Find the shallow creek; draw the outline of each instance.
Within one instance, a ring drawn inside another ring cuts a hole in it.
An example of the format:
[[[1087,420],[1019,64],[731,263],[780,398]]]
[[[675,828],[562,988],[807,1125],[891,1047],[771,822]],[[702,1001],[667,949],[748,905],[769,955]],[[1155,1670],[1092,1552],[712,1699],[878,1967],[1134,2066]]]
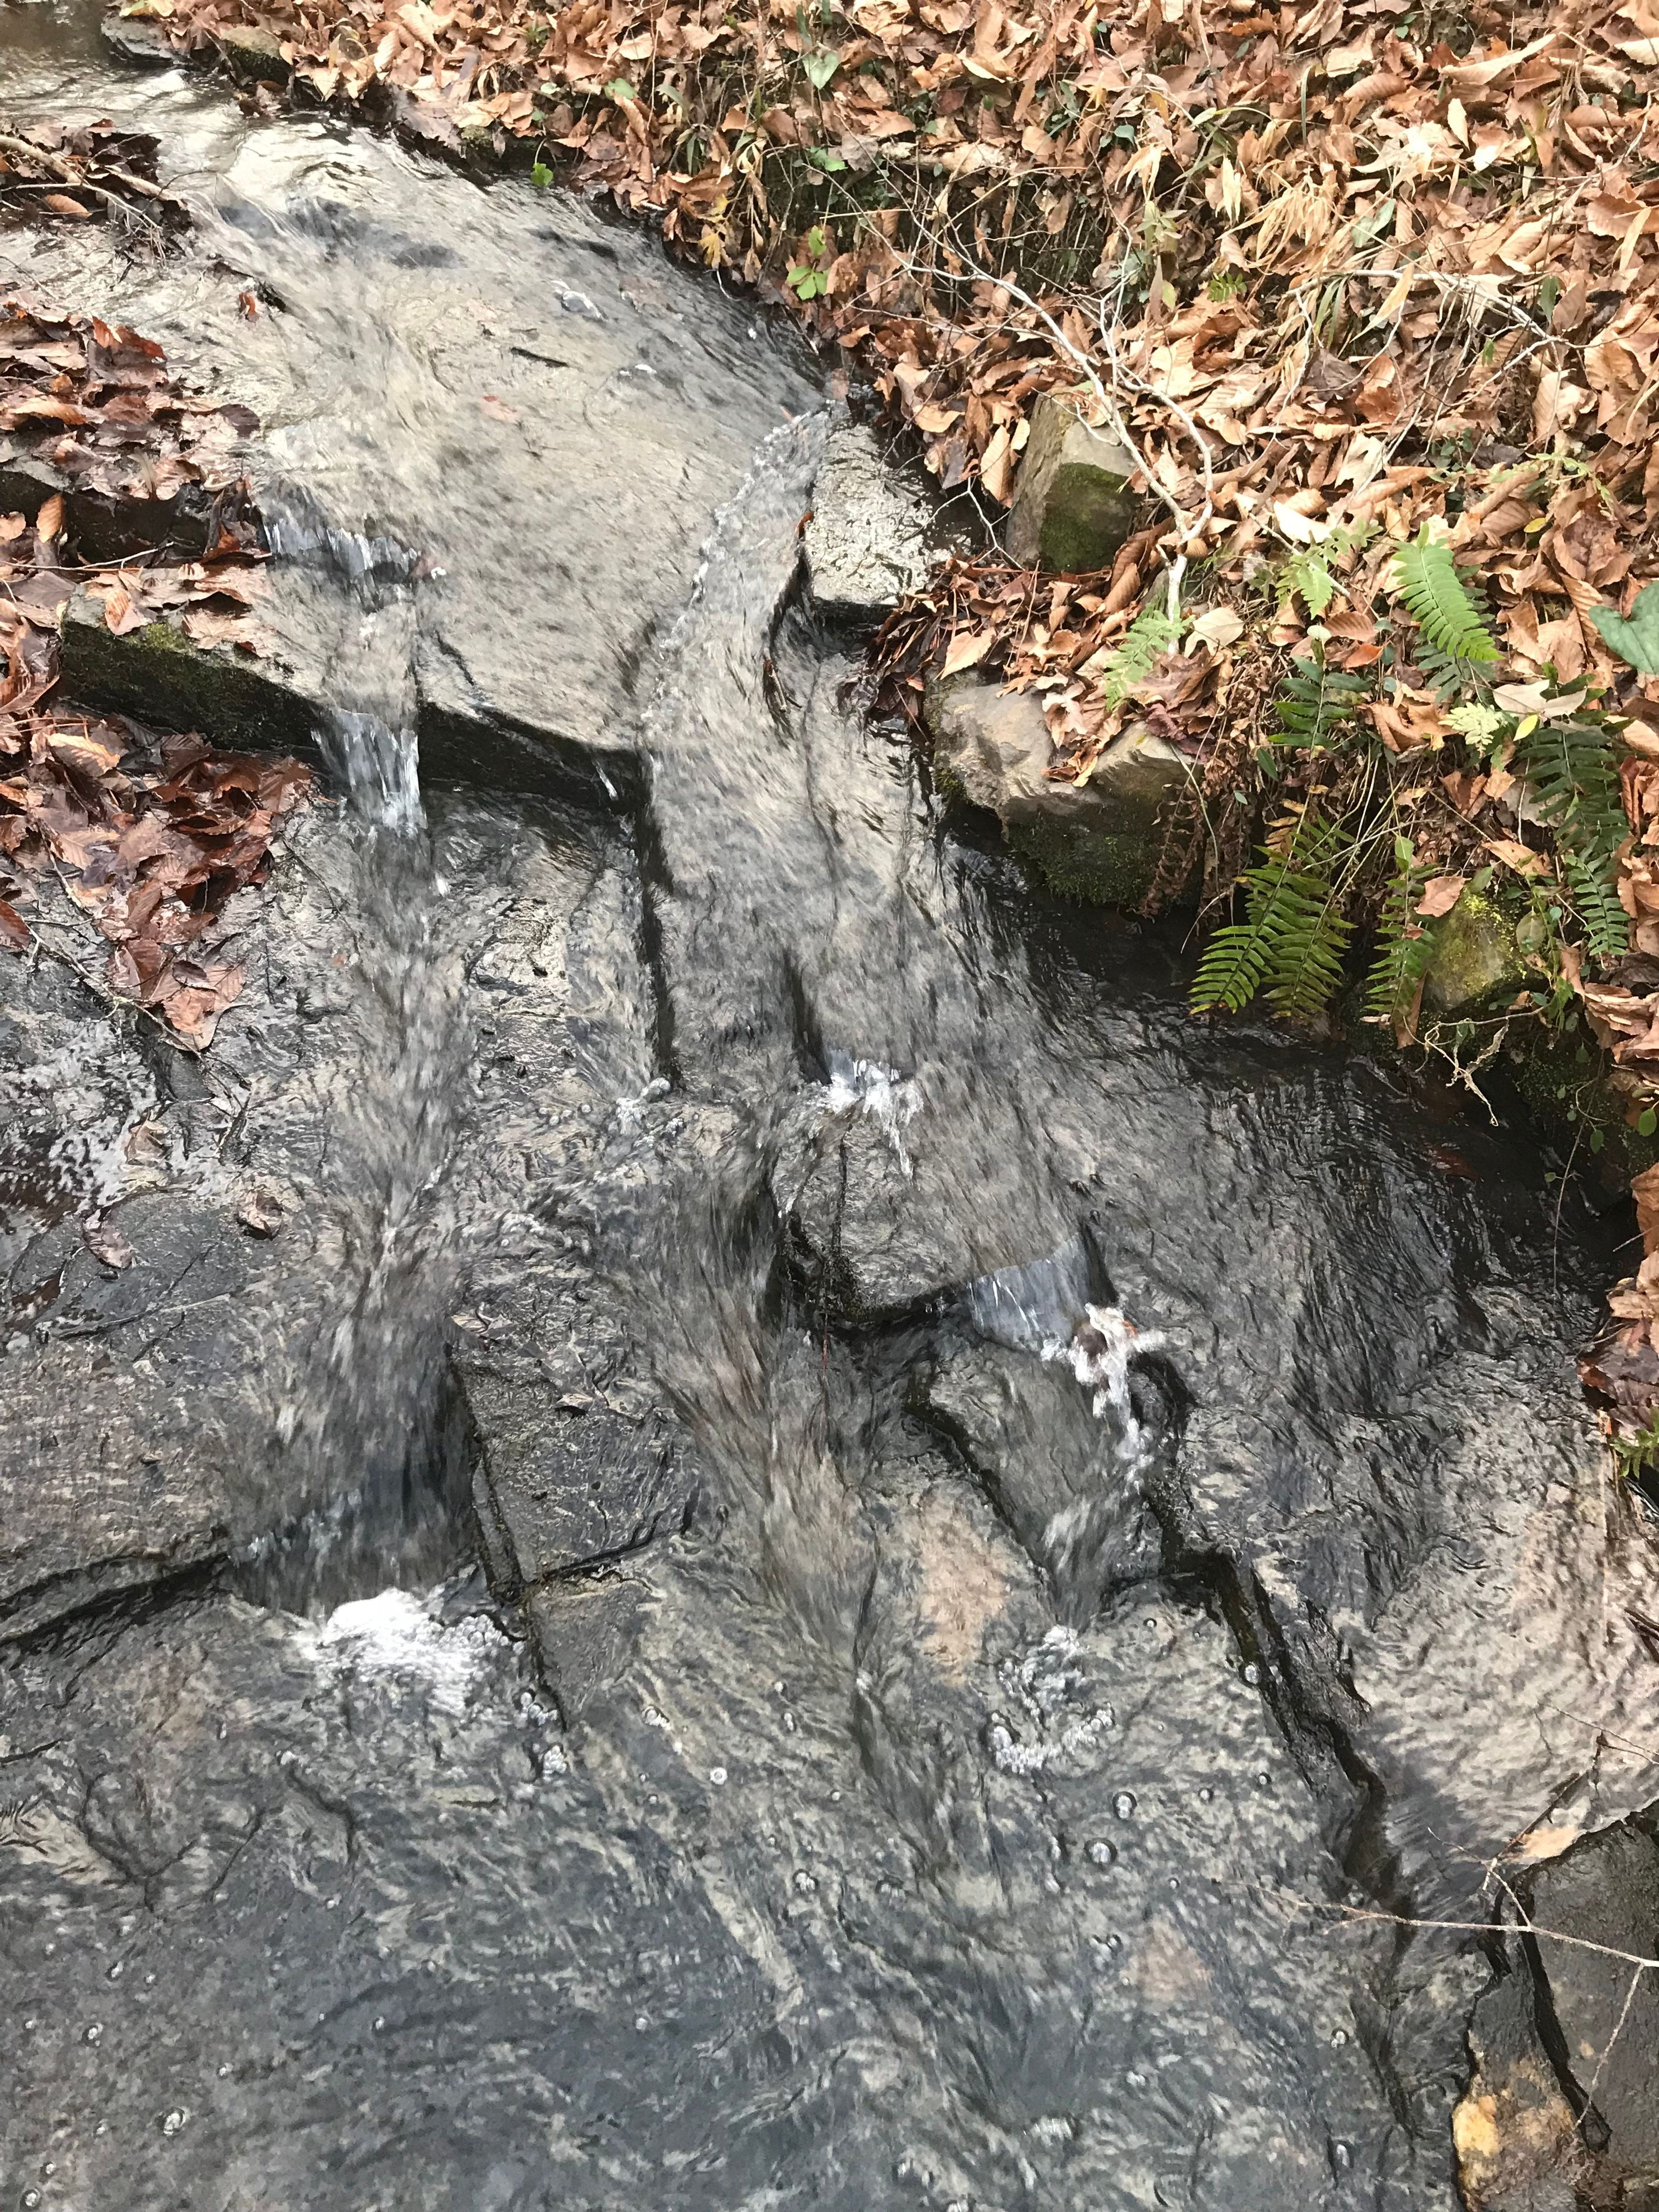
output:
[[[1468,1941],[1375,1916],[1486,1918],[1486,1863],[1545,1815],[1592,1826],[1659,1796],[1649,1666],[1606,1610],[1605,1477],[1571,1363],[1613,1264],[1603,1231],[1545,1188],[1526,1152],[1376,1059],[1186,1017],[1179,939],[1043,900],[988,839],[942,819],[907,748],[860,716],[856,655],[818,623],[797,570],[828,405],[791,342],[626,228],[520,179],[484,185],[335,121],[249,118],[219,85],[117,70],[82,16],[0,13],[7,104],[26,117],[140,118],[203,216],[191,259],[157,267],[98,235],[24,234],[9,273],[40,300],[132,321],[265,422],[254,468],[328,684],[316,731],[340,789],[240,919],[251,986],[204,1072],[113,1028],[61,972],[3,970],[6,1507],[14,1559],[0,1660],[0,2165],[9,2203],[206,2212],[761,2207],[1449,2211],[1466,2019],[1490,1969]],[[249,1174],[279,1186],[290,1217],[269,1244],[215,1226]],[[140,1259],[112,1285],[69,1233],[95,1193]],[[501,745],[470,765],[464,716],[483,700]],[[137,1127],[165,1169],[128,1174]]]

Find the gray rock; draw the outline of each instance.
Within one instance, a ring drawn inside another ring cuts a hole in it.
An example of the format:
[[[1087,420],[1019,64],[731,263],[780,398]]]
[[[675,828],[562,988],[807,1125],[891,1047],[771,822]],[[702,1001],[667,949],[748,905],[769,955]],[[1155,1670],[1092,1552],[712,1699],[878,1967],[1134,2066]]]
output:
[[[1052,781],[1043,773],[1054,756],[1040,701],[1035,693],[1006,693],[965,673],[933,684],[925,708],[936,743],[934,770],[945,790],[996,815],[1012,847],[1035,862],[1054,888],[1068,895],[1110,904],[1133,905],[1144,896],[1158,868],[1166,810],[1188,781],[1188,765],[1178,750],[1140,726],[1131,726],[1114,739],[1082,786]]]
[[[814,490],[812,508],[805,535],[805,555],[814,602],[830,618],[851,623],[878,619],[904,592],[917,586],[927,571],[928,513],[925,499],[886,460],[874,432],[866,425],[843,418],[830,432]]]
[[[1039,396],[1031,411],[1030,433],[1022,457],[1007,532],[1007,545],[1015,560],[1050,571],[1067,574],[1105,568],[1138,526],[1141,504],[1127,488],[1139,465],[1113,433],[1087,425],[1067,399],[1051,392]]]
[[[642,1425],[600,1409],[562,1408],[553,1391],[493,1377],[475,1358],[464,1364],[469,1409],[481,1437],[483,1475],[519,1586],[635,1552],[659,1534],[685,1528],[695,1497],[694,1481],[660,1425]]]
[[[354,137],[352,161],[325,174],[317,167],[314,122],[242,116],[209,81],[168,92],[168,154],[179,172],[213,180],[227,280],[204,291],[193,264],[128,254],[106,224],[43,227],[23,247],[44,296],[86,301],[156,339],[191,380],[249,407],[264,428],[240,448],[266,522],[297,544],[261,611],[277,642],[252,689],[223,673],[228,656],[179,648],[169,682],[177,720],[226,742],[289,743],[319,723],[354,660],[362,610],[339,586],[367,541],[422,574],[415,590],[415,700],[427,773],[628,803],[636,762],[640,671],[684,604],[714,518],[743,483],[767,434],[818,397],[805,362],[782,355],[756,325],[753,311],[665,258],[656,242],[515,176],[481,182],[441,165],[422,166],[416,195],[406,152],[370,133]],[[70,672],[88,702],[124,711],[152,692],[161,624],[120,639],[92,635],[76,612]],[[149,126],[151,81],[109,74],[96,97],[118,125]],[[37,465],[14,438],[0,467]],[[268,303],[250,320],[237,302],[252,288]],[[86,545],[100,559],[127,550],[110,537]],[[402,585],[384,573],[373,584],[382,602]],[[261,205],[241,196],[257,176]]]
[[[175,67],[179,58],[171,47],[159,22],[139,17],[117,14],[104,15],[98,27],[105,47],[118,60],[138,68]]]

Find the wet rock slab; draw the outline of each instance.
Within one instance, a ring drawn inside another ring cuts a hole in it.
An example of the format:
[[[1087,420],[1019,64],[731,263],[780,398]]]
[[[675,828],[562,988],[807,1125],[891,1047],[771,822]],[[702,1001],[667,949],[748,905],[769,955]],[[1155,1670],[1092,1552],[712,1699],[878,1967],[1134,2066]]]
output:
[[[416,678],[418,723],[431,771],[532,789],[577,783],[586,796],[624,795],[641,659],[683,605],[710,520],[742,483],[760,438],[815,393],[754,313],[671,262],[650,240],[568,198],[506,177],[487,185],[323,119],[251,120],[199,81],[92,78],[37,64],[8,95],[62,117],[79,99],[160,135],[169,179],[203,210],[191,253],[178,262],[132,258],[105,226],[46,228],[29,243],[33,290],[141,326],[186,374],[254,408],[264,427],[249,458],[268,518],[304,489],[289,538],[302,546],[297,573],[272,581],[270,665],[253,672],[173,635],[96,636],[78,609],[68,640],[71,681],[88,702],[125,710],[166,689],[179,720],[230,740],[250,717],[283,744],[338,698],[342,642],[353,630],[332,586],[354,556],[346,538],[422,567]],[[390,416],[400,428],[384,440],[367,427]],[[246,292],[263,303],[251,319],[238,303]],[[307,562],[327,588],[307,589]]]
[[[246,964],[249,984],[200,1060],[147,1017],[108,1009],[93,988],[104,949],[70,911],[38,916],[44,956],[0,963],[0,1247],[9,1309],[0,1366],[12,1415],[0,1456],[8,1510],[0,1565],[0,1633],[20,1636],[106,1597],[208,1565],[320,1549],[344,1572],[356,1516],[378,1571],[433,1571],[472,1543],[465,1504],[469,1455],[479,1460],[504,1588],[630,1548],[690,1510],[684,1474],[650,1428],[650,1396],[589,1379],[595,1359],[628,1365],[628,1346],[595,1324],[585,1369],[569,1333],[541,1345],[538,1308],[521,1291],[517,1321],[410,1310],[407,1340],[365,1335],[356,1322],[377,1175],[398,1173],[398,1152],[376,1153],[376,1128],[400,1114],[374,990],[361,978],[374,879],[360,842],[326,804],[298,820],[268,891],[241,894],[228,910],[224,954]],[[459,993],[455,1030],[483,1059],[458,1144],[478,1246],[495,1246],[503,1217],[526,1203],[524,1161],[581,1152],[643,1060],[631,1018],[626,856],[579,825],[478,815],[458,803],[439,838],[448,887],[425,993]],[[521,1211],[514,1237],[520,1282],[556,1278],[562,1319],[578,1332],[591,1289],[566,1236]],[[404,1417],[386,1464],[364,1468],[354,1421],[376,1429],[378,1389],[420,1397],[429,1381],[430,1460],[409,1461]],[[452,1332],[471,1405],[466,1438],[448,1433],[442,1376],[377,1372],[377,1364],[435,1358]],[[550,1060],[537,1083],[501,1045],[498,1006],[520,999]],[[432,1224],[428,1293],[456,1304],[475,1253]],[[575,1356],[575,1372],[548,1381],[547,1358]],[[358,1329],[350,1359],[337,1355],[344,1327]]]

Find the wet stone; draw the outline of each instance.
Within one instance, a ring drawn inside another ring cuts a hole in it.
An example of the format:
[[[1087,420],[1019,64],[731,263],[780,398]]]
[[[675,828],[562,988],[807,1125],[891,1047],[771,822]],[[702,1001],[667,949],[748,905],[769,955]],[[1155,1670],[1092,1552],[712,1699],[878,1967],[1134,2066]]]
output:
[[[831,426],[812,494],[812,507],[803,539],[814,605],[832,620],[853,623],[878,621],[905,592],[918,586],[927,567],[928,509],[924,495],[897,472],[873,428],[845,418]]]
[[[1109,904],[1133,906],[1146,893],[1160,865],[1164,828],[1173,804],[1189,781],[1187,763],[1176,749],[1139,725],[1114,738],[1082,786],[1051,780],[1044,774],[1054,754],[1039,697],[1034,693],[1006,693],[967,674],[934,683],[925,709],[935,742],[934,771],[945,792],[996,815],[1014,849],[1033,860],[1048,883],[1066,895]]]

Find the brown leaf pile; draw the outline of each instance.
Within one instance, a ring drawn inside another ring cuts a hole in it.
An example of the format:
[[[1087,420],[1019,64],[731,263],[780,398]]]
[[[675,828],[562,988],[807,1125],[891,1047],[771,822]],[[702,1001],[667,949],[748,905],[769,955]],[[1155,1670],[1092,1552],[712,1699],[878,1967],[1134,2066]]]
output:
[[[168,377],[161,348],[125,328],[34,311],[0,301],[0,468],[24,459],[36,473],[9,475],[9,485],[64,483],[27,513],[0,514],[0,948],[24,954],[36,943],[29,918],[40,878],[48,871],[109,944],[101,984],[116,999],[149,1010],[197,1049],[210,1043],[218,1017],[240,992],[243,971],[204,949],[230,894],[264,876],[276,824],[313,787],[309,772],[296,763],[216,754],[197,736],[150,742],[125,723],[89,720],[53,702],[60,611],[78,583],[103,596],[107,626],[118,633],[185,605],[184,627],[207,641],[250,642],[246,611],[258,572],[252,561],[258,525],[231,456],[253,417],[186,393]],[[188,561],[161,546],[107,568],[77,561],[70,518],[77,492],[101,495],[131,526],[167,529],[170,504],[197,489],[220,495],[206,516],[213,552]]]
[[[0,465],[28,461],[52,471],[61,488],[131,500],[173,501],[189,486],[216,495],[226,530],[244,553],[256,544],[236,447],[258,425],[252,410],[188,392],[168,374],[162,348],[125,327],[112,327],[98,319],[51,313],[16,297],[0,297]]]
[[[239,996],[245,978],[241,967],[195,951],[233,891],[263,878],[276,823],[313,788],[310,772],[296,762],[215,754],[199,737],[168,738],[152,750],[125,724],[92,720],[61,711],[0,722],[0,944],[21,953],[33,941],[26,915],[33,876],[48,868],[111,945],[102,981],[113,998],[149,1009],[198,1048],[209,1044],[220,1013]]]
[[[189,225],[185,205],[159,186],[156,166],[157,140],[147,134],[118,131],[106,123],[65,130],[48,124],[25,130],[0,118],[0,216],[33,222],[46,217],[73,222],[112,220],[129,233],[158,244]]]

